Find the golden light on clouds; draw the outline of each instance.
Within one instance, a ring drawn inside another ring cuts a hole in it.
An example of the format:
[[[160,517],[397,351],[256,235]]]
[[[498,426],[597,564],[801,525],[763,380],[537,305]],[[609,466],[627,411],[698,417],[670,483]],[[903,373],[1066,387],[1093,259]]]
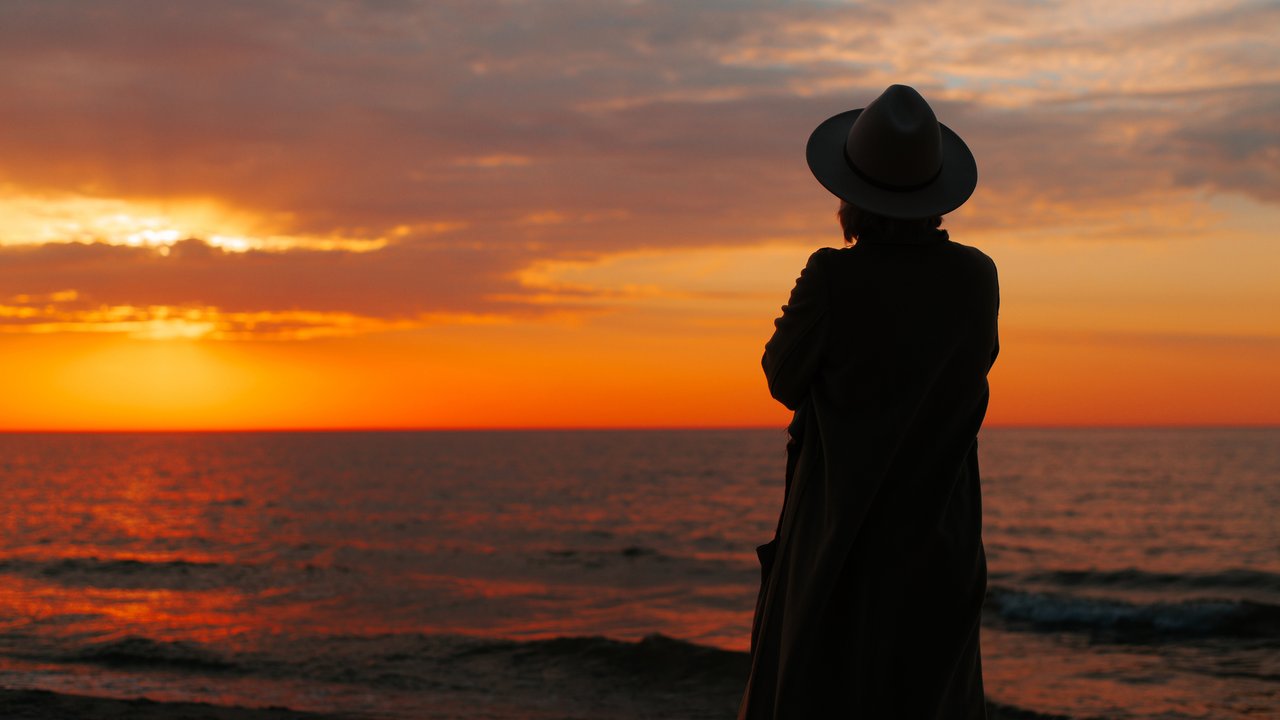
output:
[[[245,252],[249,250],[274,251],[301,249],[365,252],[379,249],[387,244],[387,239],[283,234],[260,231],[265,222],[230,210],[211,200],[184,200],[153,202],[73,195],[47,197],[17,194],[11,186],[0,193],[0,245],[21,245],[55,243],[97,243],[120,246],[153,248],[163,254],[176,243],[184,239],[199,238],[209,245],[229,252]]]
[[[343,337],[451,322],[476,322],[469,316],[440,316],[398,321],[364,317],[349,313],[304,311],[223,312],[216,308],[159,306],[139,307],[125,305],[107,306],[89,310],[63,309],[58,302],[7,305],[0,305],[0,318],[21,319],[28,322],[0,326],[0,333],[50,334],[55,333],[114,333],[144,340],[200,339],[217,340],[249,339],[274,341],[289,340],[308,340],[327,337]],[[68,302],[75,299],[74,291],[67,291]]]
[[[808,175],[803,141],[820,119],[870,100],[891,82],[915,84],[979,157],[980,185],[971,202],[945,220],[954,240],[984,249],[1001,267],[1003,348],[989,417],[996,424],[1280,423],[1280,286],[1274,229],[1280,221],[1280,5],[1229,1],[1032,3],[520,3],[476,1],[458,5],[250,4],[233,13],[220,3],[194,5],[171,17],[126,0],[89,15],[58,4],[17,2],[0,5],[0,91],[9,99],[0,145],[0,390],[0,428],[781,425],[787,418],[761,387],[758,353],[797,273],[815,247],[840,244],[832,199]]]

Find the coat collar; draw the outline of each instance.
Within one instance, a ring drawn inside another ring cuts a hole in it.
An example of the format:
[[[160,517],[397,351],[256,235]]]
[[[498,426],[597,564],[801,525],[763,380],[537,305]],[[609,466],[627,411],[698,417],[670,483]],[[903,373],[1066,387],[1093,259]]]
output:
[[[946,230],[921,227],[917,230],[886,236],[878,234],[864,234],[858,240],[857,244],[882,245],[930,245],[945,242],[950,238]]]

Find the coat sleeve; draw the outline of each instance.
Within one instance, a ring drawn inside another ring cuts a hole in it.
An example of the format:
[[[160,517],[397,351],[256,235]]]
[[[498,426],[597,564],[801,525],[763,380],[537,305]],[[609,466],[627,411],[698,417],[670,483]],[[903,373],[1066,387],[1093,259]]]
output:
[[[990,363],[987,370],[993,367],[998,356],[1000,348],[999,339],[998,322],[1000,303],[1000,294],[997,274],[993,263],[993,275],[992,280],[994,285],[996,318],[995,321],[997,326],[995,331],[993,347],[990,358]]]
[[[808,395],[810,385],[820,365],[829,308],[824,275],[824,257],[835,250],[824,248],[812,254],[794,287],[786,305],[782,307],[782,316],[775,320],[775,332],[766,344],[762,363],[771,395],[791,410],[796,410]]]

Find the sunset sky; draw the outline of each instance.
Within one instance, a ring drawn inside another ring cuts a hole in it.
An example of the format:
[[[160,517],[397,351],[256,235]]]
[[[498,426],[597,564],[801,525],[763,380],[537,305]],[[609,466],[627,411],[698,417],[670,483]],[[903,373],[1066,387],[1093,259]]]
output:
[[[976,0],[961,3],[709,0],[663,2],[567,0],[92,2],[6,0],[0,10],[0,429],[714,426],[784,425],[787,412],[767,395],[759,362],[763,344],[805,258],[820,245],[840,246],[834,200],[811,178],[802,153],[810,130],[828,115],[865,104],[893,82],[915,85],[979,158],[979,186],[971,201],[945,220],[954,240],[984,249],[1001,268],[1001,358],[993,374],[989,425],[1280,424],[1280,2]]]

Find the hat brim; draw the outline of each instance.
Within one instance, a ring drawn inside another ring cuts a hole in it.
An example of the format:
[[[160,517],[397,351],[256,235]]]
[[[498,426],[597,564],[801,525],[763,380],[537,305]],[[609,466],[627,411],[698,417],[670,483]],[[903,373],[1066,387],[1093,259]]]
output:
[[[977,183],[977,170],[975,158],[965,143],[956,133],[940,123],[942,164],[939,175],[926,185],[909,190],[892,190],[874,184],[855,171],[846,160],[845,147],[850,129],[863,109],[856,109],[838,114],[821,123],[810,136],[806,151],[808,164],[816,179],[831,193],[861,208],[887,217],[909,219],[939,216],[958,208],[972,195]]]

